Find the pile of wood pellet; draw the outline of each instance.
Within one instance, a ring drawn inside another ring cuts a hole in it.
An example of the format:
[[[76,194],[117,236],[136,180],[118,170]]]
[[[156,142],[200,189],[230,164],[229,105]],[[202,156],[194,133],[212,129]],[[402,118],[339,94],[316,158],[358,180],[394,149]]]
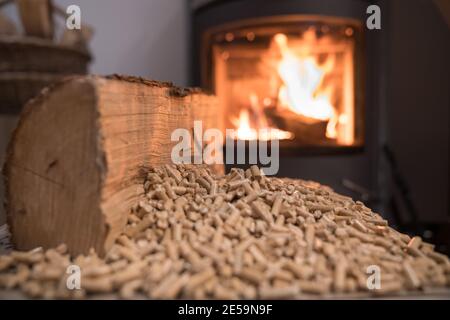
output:
[[[66,253],[65,245],[45,251],[39,248],[28,252],[14,251],[8,255],[0,256],[0,288],[18,289],[30,297],[59,298],[84,298],[96,293],[116,293],[123,298],[196,298],[243,299],[300,298],[305,295],[350,294],[390,294],[450,286],[450,263],[448,257],[434,251],[433,245],[422,241],[420,237],[411,238],[389,227],[388,222],[365,206],[316,183],[296,180],[265,177],[255,165],[246,171],[234,169],[227,176],[215,176],[204,166],[180,166],[161,167],[150,170],[144,183],[145,195],[131,212],[125,230],[104,258],[99,258],[93,250],[89,255],[72,258]],[[67,267],[73,263],[81,268],[81,290],[67,290]],[[368,289],[368,266],[377,266],[381,272],[381,289]]]

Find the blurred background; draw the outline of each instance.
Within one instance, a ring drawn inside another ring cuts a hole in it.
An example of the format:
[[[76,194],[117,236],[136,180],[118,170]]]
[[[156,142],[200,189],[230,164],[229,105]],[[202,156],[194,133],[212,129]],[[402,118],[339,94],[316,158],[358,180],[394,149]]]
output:
[[[171,82],[183,86],[194,85],[217,91],[217,82],[201,75],[205,73],[217,74],[217,65],[211,53],[216,48],[222,48],[219,38],[204,42],[207,36],[220,36],[221,26],[229,24],[231,30],[240,30],[241,26],[233,23],[250,19],[287,14],[331,15],[361,22],[361,35],[355,26],[356,43],[363,50],[355,66],[363,66],[365,71],[360,77],[364,92],[360,109],[363,126],[360,143],[350,147],[289,145],[282,151],[280,175],[314,180],[331,186],[339,192],[363,201],[389,219],[393,225],[406,232],[420,233],[426,239],[437,244],[439,250],[448,253],[450,246],[449,175],[450,1],[411,0],[371,1],[358,0],[334,1],[293,1],[289,0],[267,1],[244,0],[228,1],[140,0],[121,1],[117,0],[54,0],[53,4],[63,9],[72,4],[81,7],[81,21],[94,31],[77,51],[87,69],[80,68],[72,73],[127,74]],[[10,134],[16,123],[20,108],[4,105],[0,109],[0,158],[2,162]],[[0,37],[19,37],[25,33],[16,4],[10,3],[0,7],[2,19],[14,25],[16,30],[7,32]],[[381,7],[381,30],[369,30],[365,29],[366,9],[371,3]],[[11,72],[0,71],[0,83],[7,86]],[[64,29],[64,19],[57,18],[58,30]],[[5,222],[5,213],[0,208],[0,225]],[[223,41],[232,43],[234,39],[226,38],[228,30]],[[54,38],[62,37],[59,30]]]

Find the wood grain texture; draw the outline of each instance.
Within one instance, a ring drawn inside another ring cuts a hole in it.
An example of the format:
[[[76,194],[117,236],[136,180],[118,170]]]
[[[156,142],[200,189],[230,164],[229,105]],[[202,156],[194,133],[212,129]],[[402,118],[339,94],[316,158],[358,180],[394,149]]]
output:
[[[170,84],[135,78],[116,76],[105,78],[93,76],[69,78],[49,88],[26,106],[10,144],[5,167],[6,195],[8,221],[12,230],[14,244],[18,249],[25,250],[38,246],[50,247],[63,243],[67,244],[72,254],[85,253],[92,247],[101,255],[108,249],[125,224],[127,214],[131,206],[143,192],[141,185],[142,168],[171,163],[170,152],[175,143],[169,138],[175,128],[193,129],[194,120],[202,120],[204,129],[221,126],[216,113],[216,98],[202,93],[197,90],[176,88]]]

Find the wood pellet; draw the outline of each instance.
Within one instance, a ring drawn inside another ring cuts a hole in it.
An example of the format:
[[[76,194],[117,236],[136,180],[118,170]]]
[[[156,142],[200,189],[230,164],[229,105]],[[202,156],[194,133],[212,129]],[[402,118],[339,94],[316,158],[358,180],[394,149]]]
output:
[[[76,299],[93,297],[99,293],[114,293],[118,298],[185,299],[293,299],[308,296],[326,296],[351,294],[374,295],[390,295],[450,286],[450,262],[448,257],[435,251],[433,245],[425,242],[419,237],[410,237],[389,227],[387,221],[361,203],[336,193],[329,188],[313,182],[266,177],[256,165],[247,170],[233,169],[225,176],[216,176],[205,166],[168,165],[149,170],[143,183],[145,194],[130,211],[126,226],[109,252],[102,259],[92,250],[86,255],[71,257],[63,244],[55,249],[43,250],[39,248],[26,252],[13,251],[0,257],[0,289],[18,290],[31,298],[51,298]],[[69,290],[66,284],[68,276],[67,269],[72,264],[81,269],[81,289]],[[380,267],[381,286],[378,290],[367,287],[367,269],[370,265]]]

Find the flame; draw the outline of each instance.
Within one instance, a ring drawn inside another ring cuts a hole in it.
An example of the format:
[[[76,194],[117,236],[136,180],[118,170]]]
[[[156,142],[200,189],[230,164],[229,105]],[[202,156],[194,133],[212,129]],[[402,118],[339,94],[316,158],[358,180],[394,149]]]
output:
[[[290,132],[271,127],[272,122],[266,116],[265,108],[284,108],[304,117],[303,121],[310,123],[322,121],[326,123],[326,129],[325,136],[330,139],[336,139],[336,143],[343,145],[350,145],[354,143],[353,58],[353,47],[345,42],[339,43],[339,47],[328,38],[317,39],[315,31],[311,29],[304,32],[300,39],[288,39],[287,35],[279,33],[274,36],[267,54],[263,59],[261,66],[270,73],[269,80],[269,90],[256,88],[258,94],[251,92],[248,97],[244,96],[244,107],[239,110],[238,117],[230,120],[236,129],[233,139],[251,140],[294,139],[294,134]],[[336,69],[338,74],[342,74],[342,81],[336,79]],[[332,103],[341,103],[338,108]],[[342,94],[339,92],[343,88]]]
[[[334,62],[331,57],[323,65],[319,65],[315,58],[307,52],[308,46],[304,46],[302,54],[295,53],[288,45],[287,35],[279,33],[274,36],[274,41],[281,53],[281,59],[278,64],[277,71],[283,83],[279,90],[278,97],[281,106],[285,107],[298,114],[314,119],[328,122],[326,133],[327,138],[335,138],[337,135],[336,126],[338,122],[338,118],[335,109],[331,103],[330,94],[326,89],[318,90],[321,86],[324,77],[327,71],[333,68]],[[304,37],[307,44],[315,41],[315,33],[312,31],[306,31]]]
[[[232,119],[232,123],[234,124],[237,129],[235,133],[235,137],[232,137],[242,140],[256,140],[258,137],[257,130],[251,127],[250,123],[249,112],[248,110],[244,109],[240,111],[239,118],[237,119]]]
[[[250,117],[248,109],[242,109],[239,114],[239,118],[230,119],[237,129],[234,134],[231,138],[242,140],[264,140],[262,141],[277,140],[292,139],[293,135],[292,133],[275,128],[268,127],[260,128],[259,130],[252,128],[250,121]]]

